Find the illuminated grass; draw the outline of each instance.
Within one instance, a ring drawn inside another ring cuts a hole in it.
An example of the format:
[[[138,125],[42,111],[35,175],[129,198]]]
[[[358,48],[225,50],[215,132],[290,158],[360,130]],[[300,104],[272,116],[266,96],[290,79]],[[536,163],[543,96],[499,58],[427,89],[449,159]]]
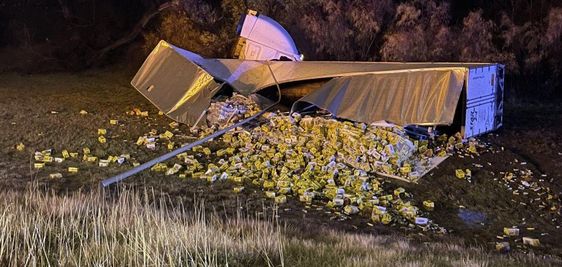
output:
[[[543,265],[548,263],[538,257],[518,254],[509,257],[487,253],[480,249],[463,247],[453,244],[415,244],[405,239],[391,236],[378,236],[327,231],[320,237],[312,239],[301,239],[295,230],[280,226],[272,220],[258,220],[238,214],[237,218],[220,219],[216,216],[205,214],[204,207],[186,207],[175,205],[168,200],[148,201],[153,195],[148,192],[122,191],[118,197],[108,197],[99,192],[89,193],[78,192],[65,196],[29,190],[25,192],[0,192],[0,265],[19,266],[27,265],[54,266],[141,266],[229,265],[234,266],[381,266],[396,265],[405,266],[450,265],[458,266]]]

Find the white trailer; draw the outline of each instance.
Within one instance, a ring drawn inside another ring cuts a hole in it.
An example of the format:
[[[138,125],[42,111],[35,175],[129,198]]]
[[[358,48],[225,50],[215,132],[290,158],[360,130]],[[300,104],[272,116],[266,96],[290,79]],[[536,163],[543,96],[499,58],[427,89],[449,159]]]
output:
[[[470,137],[480,135],[497,129],[503,125],[503,108],[504,86],[504,66],[499,64],[494,64],[489,66],[473,67],[468,69],[466,84],[466,98],[465,103],[460,103],[464,111],[464,128],[462,129],[465,137]]]

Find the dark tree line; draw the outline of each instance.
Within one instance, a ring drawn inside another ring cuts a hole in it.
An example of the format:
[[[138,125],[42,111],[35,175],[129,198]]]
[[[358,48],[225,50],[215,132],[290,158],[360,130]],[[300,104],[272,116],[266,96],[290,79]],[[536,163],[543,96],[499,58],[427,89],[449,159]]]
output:
[[[226,0],[210,2],[199,0],[183,0],[183,10],[162,16],[160,25],[145,35],[147,51],[151,48],[158,39],[167,39],[179,45],[209,56],[228,56],[229,49],[235,39],[233,26],[246,7],[257,10],[279,21],[295,38],[297,45],[305,54],[305,59],[318,60],[416,61],[444,61],[499,62],[507,66],[508,84],[512,96],[540,95],[547,96],[562,95],[562,2],[549,0],[457,1],[417,0],[398,1],[386,0],[312,0],[308,1],[288,0]],[[180,29],[191,29],[189,33],[176,34]]]
[[[143,44],[144,54],[133,53],[134,57],[143,58],[159,39],[165,39],[175,44],[208,56],[217,57],[228,57],[236,38],[235,31],[237,21],[246,8],[257,10],[279,21],[294,37],[298,47],[308,60],[426,61],[472,61],[501,62],[508,67],[508,85],[512,96],[536,95],[538,91],[543,96],[562,95],[562,2],[553,0],[451,1],[425,0],[312,0],[308,1],[290,0],[175,0],[173,6],[152,17],[131,39],[123,38],[139,28],[139,23],[166,1],[162,0],[124,0],[120,1],[100,0],[39,0],[35,1],[14,1],[0,4],[0,47],[17,47],[37,50],[38,54],[58,65],[74,68],[84,66],[104,50],[108,50],[100,60],[108,63],[127,50],[142,51],[130,43]]]

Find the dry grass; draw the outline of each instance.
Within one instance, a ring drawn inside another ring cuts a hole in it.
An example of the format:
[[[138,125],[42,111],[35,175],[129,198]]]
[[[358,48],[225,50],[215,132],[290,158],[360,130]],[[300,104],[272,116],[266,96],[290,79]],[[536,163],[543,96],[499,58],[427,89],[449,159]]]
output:
[[[413,244],[405,239],[387,236],[351,234],[329,231],[315,239],[302,239],[292,230],[280,226],[273,220],[258,220],[240,215],[230,219],[219,219],[215,216],[206,214],[202,205],[187,208],[165,199],[149,201],[154,195],[147,191],[140,193],[125,190],[117,197],[108,197],[101,192],[87,193],[78,192],[65,196],[29,190],[25,192],[10,191],[1,193],[0,202],[0,265],[6,266],[82,266],[161,266],[196,265],[213,266],[220,265],[243,266],[253,265],[260,266],[381,266],[395,265],[406,266],[451,265],[457,266],[542,265],[549,263],[535,256],[523,255],[503,256],[486,253],[480,249],[463,247],[453,244],[434,243],[427,245]]]
[[[245,264],[271,264],[271,258],[279,260],[279,244],[282,244],[278,230],[271,224],[254,220],[236,219],[220,222],[214,217],[205,215],[204,209],[198,208],[188,210],[183,207],[170,208],[170,203],[163,199],[148,204],[148,193],[140,194],[123,191],[118,198],[107,201],[101,193],[74,193],[68,196],[59,196],[29,191],[22,194],[13,192],[3,193],[0,202],[0,265],[22,266],[31,264],[45,266],[59,265],[66,266],[92,265],[103,266],[131,266],[221,265],[231,262]]]

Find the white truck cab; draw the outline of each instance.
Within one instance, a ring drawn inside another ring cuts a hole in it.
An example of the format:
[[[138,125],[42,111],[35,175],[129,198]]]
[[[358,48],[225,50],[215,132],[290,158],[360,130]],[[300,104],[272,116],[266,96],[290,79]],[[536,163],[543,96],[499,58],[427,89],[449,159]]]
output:
[[[252,10],[248,10],[247,14],[243,14],[237,28],[237,33],[239,37],[233,53],[235,58],[250,60],[281,60],[302,61],[303,55],[299,53],[293,40],[289,33],[278,23],[272,19],[257,12]]]

